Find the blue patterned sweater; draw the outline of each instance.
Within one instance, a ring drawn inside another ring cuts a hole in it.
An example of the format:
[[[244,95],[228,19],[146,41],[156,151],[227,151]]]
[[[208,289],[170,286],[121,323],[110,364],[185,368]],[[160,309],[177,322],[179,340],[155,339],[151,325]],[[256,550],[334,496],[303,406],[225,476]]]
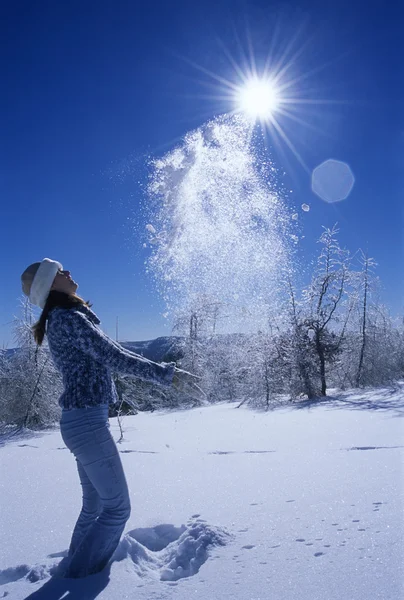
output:
[[[130,374],[140,379],[154,383],[169,386],[172,382],[175,363],[156,363],[125,349],[106,335],[98,326],[100,321],[95,313],[85,305],[78,305],[69,309],[56,307],[49,312],[47,330],[48,344],[53,361],[63,378],[64,390],[59,399],[59,405],[64,409],[80,408],[102,404],[113,404],[119,401],[115,385],[111,376],[111,372]]]

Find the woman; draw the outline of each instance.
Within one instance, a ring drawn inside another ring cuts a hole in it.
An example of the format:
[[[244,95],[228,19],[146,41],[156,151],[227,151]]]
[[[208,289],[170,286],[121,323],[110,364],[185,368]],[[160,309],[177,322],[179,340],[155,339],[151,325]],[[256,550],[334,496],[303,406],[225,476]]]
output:
[[[73,532],[63,577],[78,578],[101,571],[107,564],[118,544],[131,510],[128,488],[118,451],[110,432],[108,418],[108,406],[118,401],[116,389],[110,371],[126,373],[147,381],[168,386],[174,381],[175,363],[155,363],[127,350],[112,340],[98,327],[100,320],[90,308],[91,304],[76,294],[78,285],[59,262],[45,258],[40,262],[30,265],[21,276],[23,292],[27,295],[32,303],[43,309],[40,319],[33,327],[34,336],[38,344],[42,344],[46,332],[52,359],[63,378],[64,390],[59,400],[62,411],[60,424],[62,437],[66,445],[75,456],[82,489],[83,505]]]

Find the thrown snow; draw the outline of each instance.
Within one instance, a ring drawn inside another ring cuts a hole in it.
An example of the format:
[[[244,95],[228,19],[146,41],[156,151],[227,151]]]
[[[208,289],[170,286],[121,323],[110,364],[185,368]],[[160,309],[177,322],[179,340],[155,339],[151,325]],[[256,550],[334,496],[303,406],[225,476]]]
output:
[[[1,519],[0,597],[10,600],[62,598],[120,600],[128,599],[227,600],[396,600],[404,597],[403,560],[403,511],[404,505],[403,450],[404,385],[396,389],[341,394],[317,405],[306,402],[265,413],[225,404],[175,412],[160,412],[123,418],[125,441],[118,445],[132,496],[132,513],[109,569],[79,581],[50,578],[67,550],[72,530],[80,509],[81,493],[74,458],[63,444],[59,430],[7,440],[0,450],[2,461],[0,489]],[[110,419],[114,439],[120,438],[116,419]]]

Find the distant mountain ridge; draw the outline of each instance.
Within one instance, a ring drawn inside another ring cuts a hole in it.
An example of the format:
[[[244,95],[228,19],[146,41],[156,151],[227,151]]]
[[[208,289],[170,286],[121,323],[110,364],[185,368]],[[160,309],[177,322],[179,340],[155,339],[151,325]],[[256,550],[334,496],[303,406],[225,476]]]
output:
[[[126,342],[119,342],[123,347],[144,357],[157,362],[164,361],[168,362],[172,360],[177,360],[182,356],[182,352],[181,348],[184,338],[177,336],[164,336],[148,341]]]
[[[182,355],[182,343],[185,338],[177,336],[163,336],[153,340],[139,341],[133,341],[119,342],[121,346],[148,359],[156,362],[178,360]],[[12,348],[10,349],[0,350],[0,360],[10,358],[19,348]]]

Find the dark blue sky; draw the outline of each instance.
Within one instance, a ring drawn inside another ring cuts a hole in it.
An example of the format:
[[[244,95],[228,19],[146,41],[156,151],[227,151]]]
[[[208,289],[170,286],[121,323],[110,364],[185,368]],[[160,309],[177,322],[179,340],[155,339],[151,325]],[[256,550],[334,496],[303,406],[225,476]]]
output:
[[[385,289],[383,298],[397,312],[403,308],[402,261],[404,136],[403,109],[404,8],[402,3],[300,2],[279,3],[208,0],[201,2],[153,2],[93,1],[39,2],[3,2],[0,9],[1,23],[0,169],[2,285],[0,304],[0,343],[12,345],[9,321],[18,310],[21,272],[30,264],[47,256],[61,261],[80,284],[79,293],[91,299],[107,333],[115,334],[115,316],[120,315],[120,340],[145,339],[171,333],[160,314],[164,308],[144,270],[142,249],[130,226],[137,217],[142,192],[137,182],[144,176],[143,158],[147,153],[162,154],[174,146],[186,132],[218,114],[231,110],[225,101],[206,97],[220,94],[213,79],[192,64],[240,84],[225,52],[245,68],[249,39],[259,66],[270,53],[278,60],[293,39],[292,52],[302,49],[291,70],[291,76],[309,75],[299,84],[301,97],[342,102],[302,106],[300,115],[305,127],[287,119],[281,123],[310,171],[329,157],[348,162],[357,180],[349,198],[337,205],[327,205],[311,192],[310,176],[287,148],[272,150],[278,166],[285,171],[284,185],[293,191],[289,201],[299,207],[305,201],[312,209],[304,215],[302,252],[309,260],[322,227],[339,223],[341,242],[353,251],[361,247],[377,260]]]

